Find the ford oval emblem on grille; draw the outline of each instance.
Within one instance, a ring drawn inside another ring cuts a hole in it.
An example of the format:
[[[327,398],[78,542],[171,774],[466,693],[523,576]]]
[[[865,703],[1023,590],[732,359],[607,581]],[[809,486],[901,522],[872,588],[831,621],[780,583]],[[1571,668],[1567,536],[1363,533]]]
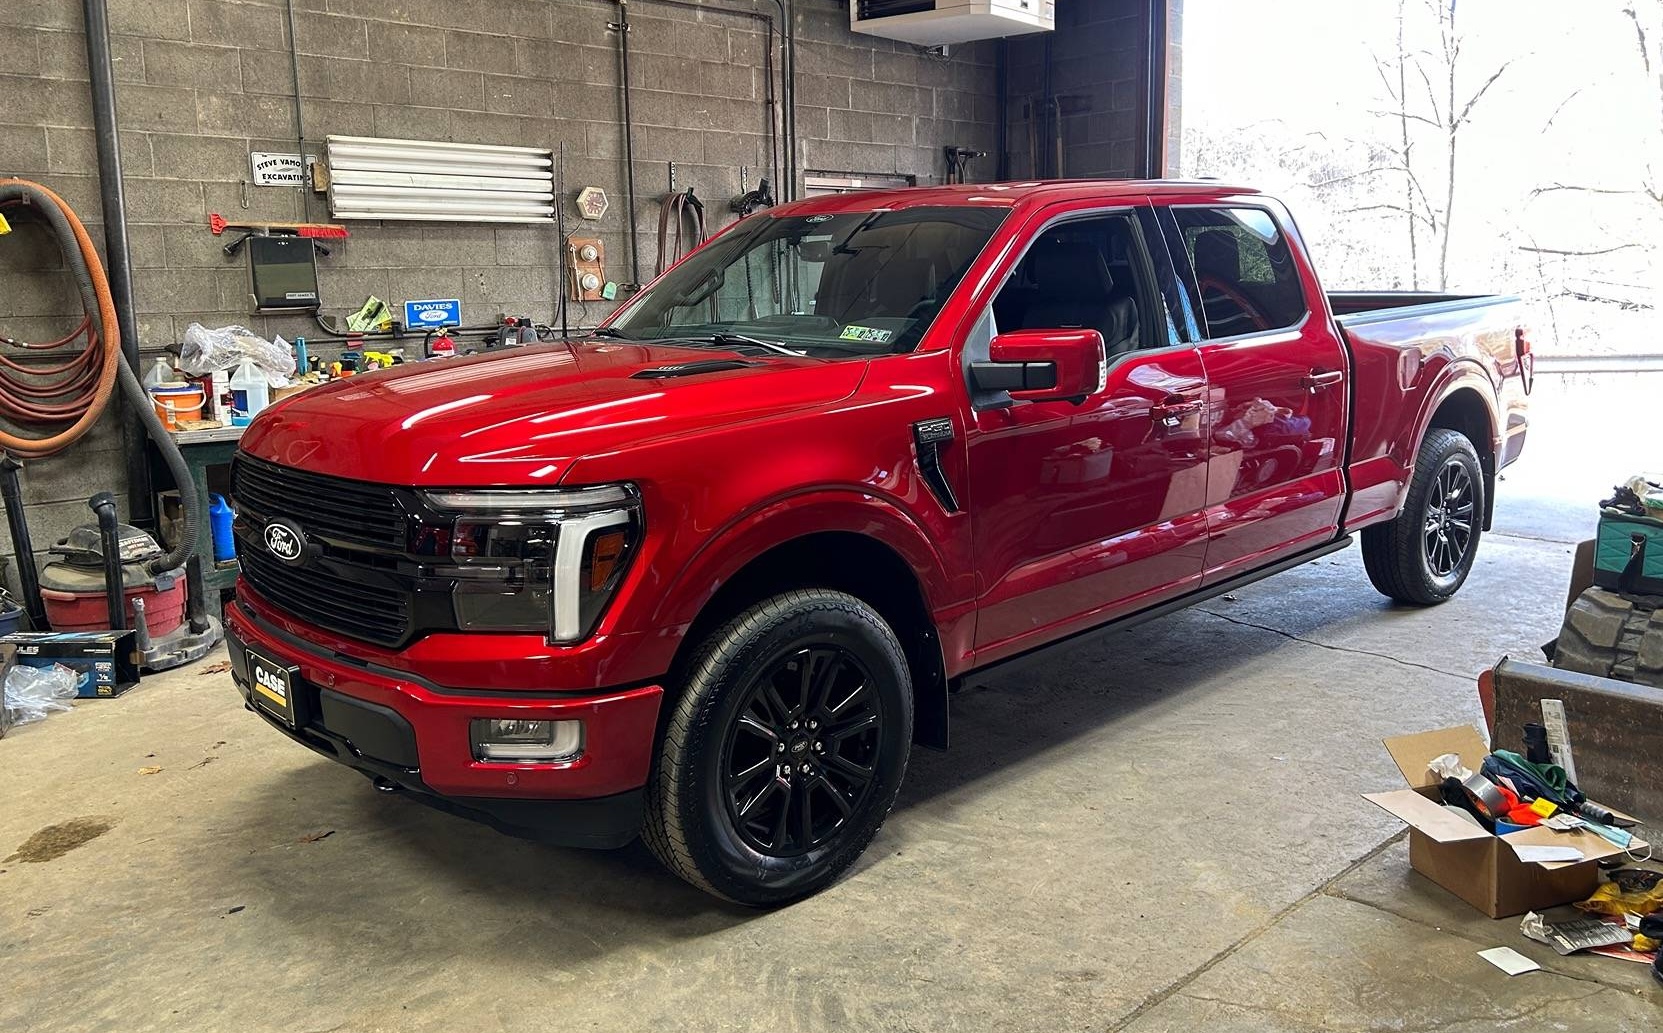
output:
[[[288,520],[274,519],[266,524],[263,533],[264,542],[267,550],[277,559],[292,566],[299,566],[305,562],[307,554],[307,544],[304,533],[299,526]]]

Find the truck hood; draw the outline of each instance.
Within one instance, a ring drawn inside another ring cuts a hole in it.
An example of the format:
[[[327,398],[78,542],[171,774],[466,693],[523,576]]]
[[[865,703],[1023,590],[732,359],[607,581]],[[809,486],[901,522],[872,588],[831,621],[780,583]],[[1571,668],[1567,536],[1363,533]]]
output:
[[[769,417],[846,398],[857,388],[867,364],[861,361],[743,355],[719,349],[609,341],[586,341],[534,346],[460,359],[425,362],[352,377],[303,392],[269,408],[245,431],[240,448],[253,456],[318,473],[384,483],[430,487],[518,486],[557,483],[577,459],[737,422]],[[704,371],[702,365],[720,360],[731,366]]]

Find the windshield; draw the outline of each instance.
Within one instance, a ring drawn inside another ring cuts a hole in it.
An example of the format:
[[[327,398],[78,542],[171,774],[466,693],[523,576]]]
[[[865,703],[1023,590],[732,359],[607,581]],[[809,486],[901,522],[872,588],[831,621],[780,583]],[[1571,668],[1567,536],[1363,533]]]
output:
[[[1005,208],[927,207],[833,215],[754,217],[699,251],[665,276],[610,325],[613,333],[635,339],[705,341],[727,347],[753,347],[825,357],[906,352],[915,348],[964,274],[1008,213]]]

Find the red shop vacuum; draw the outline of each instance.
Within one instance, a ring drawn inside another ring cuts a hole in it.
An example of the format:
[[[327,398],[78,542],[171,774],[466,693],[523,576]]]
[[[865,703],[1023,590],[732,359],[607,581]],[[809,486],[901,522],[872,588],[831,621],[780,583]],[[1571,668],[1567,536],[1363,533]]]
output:
[[[56,631],[66,632],[134,629],[140,666],[153,671],[174,667],[200,659],[222,636],[216,620],[199,611],[200,605],[187,606],[187,568],[152,573],[153,562],[165,552],[151,534],[130,525],[118,523],[114,496],[104,491],[88,501],[99,522],[78,527],[49,550],[53,558],[39,573],[39,591],[48,623]]]

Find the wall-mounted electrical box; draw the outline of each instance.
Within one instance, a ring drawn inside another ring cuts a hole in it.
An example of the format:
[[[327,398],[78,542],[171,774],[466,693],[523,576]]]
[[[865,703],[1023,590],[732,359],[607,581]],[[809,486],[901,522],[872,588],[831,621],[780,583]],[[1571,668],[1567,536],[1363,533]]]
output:
[[[850,0],[851,30],[898,40],[922,46],[937,46],[1053,30],[1055,23],[1055,0]]]
[[[296,236],[254,236],[247,237],[246,245],[249,257],[253,301],[256,311],[315,310],[320,305],[313,239]]]

